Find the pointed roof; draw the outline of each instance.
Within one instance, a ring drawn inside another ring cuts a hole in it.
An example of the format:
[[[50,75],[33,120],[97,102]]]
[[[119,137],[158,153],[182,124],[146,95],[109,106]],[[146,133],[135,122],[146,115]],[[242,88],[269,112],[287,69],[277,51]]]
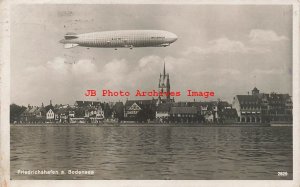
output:
[[[157,101],[156,99],[152,99],[150,100],[127,100],[125,103],[125,108],[128,109],[135,103],[140,107],[143,108],[145,106],[151,106],[153,105],[154,107]]]
[[[255,95],[236,95],[237,99],[241,102],[258,102],[259,101],[259,97],[258,97]]]

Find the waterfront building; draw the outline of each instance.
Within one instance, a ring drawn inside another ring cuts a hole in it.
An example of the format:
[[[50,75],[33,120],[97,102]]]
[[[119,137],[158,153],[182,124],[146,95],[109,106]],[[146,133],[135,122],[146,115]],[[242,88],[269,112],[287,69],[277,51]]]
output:
[[[49,105],[45,107],[46,115],[46,122],[49,123],[53,123],[55,120],[54,121],[55,117],[55,112],[53,111],[55,111],[53,106],[51,105]]]
[[[207,111],[204,113],[204,117],[205,123],[214,123],[215,119],[213,111],[209,110],[210,111]]]
[[[237,121],[238,117],[236,109],[229,107],[228,108],[224,108],[220,114],[220,118],[219,122],[222,123],[230,123],[230,124],[238,122]]]
[[[69,118],[74,118],[75,116],[75,111],[73,110],[69,110],[68,112]]]
[[[215,123],[219,121],[219,113],[218,102],[216,101],[209,101],[207,102],[193,102],[189,105],[192,106],[193,106],[197,108],[197,112],[200,117],[201,115],[200,122],[212,123]]]
[[[222,109],[226,106],[229,106],[229,103],[222,101],[197,102],[193,101],[195,102],[180,102],[162,103],[157,106],[156,115],[156,121],[162,123],[170,122],[172,117],[172,120],[176,122],[180,122],[182,120],[186,122],[187,122],[186,118],[186,114],[180,114],[176,115],[176,120],[173,112],[172,116],[171,113],[171,109],[174,108],[182,108],[177,110],[179,110],[187,112],[187,110],[192,110],[192,111],[196,110],[196,115],[192,112],[190,115],[195,117],[195,120],[187,120],[190,122],[207,123],[214,123],[219,122],[219,118],[220,109]],[[194,109],[186,109],[189,108],[191,107]],[[174,111],[178,109],[173,109],[173,111]]]
[[[36,115],[38,108],[37,106],[32,106],[28,105],[28,107],[26,109],[21,115],[20,119],[22,123],[35,123],[37,122],[36,117]]]
[[[125,102],[124,111],[124,120],[129,121],[148,120],[152,120],[155,118],[156,104],[157,100],[153,99],[149,100],[128,100]]]
[[[170,112],[170,121],[174,123],[190,123],[197,122],[197,108],[195,107],[171,107]]]
[[[61,123],[68,123],[69,121],[69,109],[67,108],[59,108],[56,113],[58,117],[58,122]]]
[[[43,104],[43,102],[41,107],[36,106],[32,106],[28,105],[28,106],[20,115],[20,123],[44,123],[46,119],[46,113],[45,108]]]
[[[160,123],[168,123],[170,119],[169,120],[170,116],[170,111],[172,104],[173,103],[162,103],[157,106],[156,113],[155,118],[156,116],[156,121]]]
[[[37,108],[37,110],[35,112],[35,118],[37,123],[45,123],[46,117],[45,118],[46,114],[46,112],[43,104],[42,102],[42,106]]]
[[[237,110],[238,116],[238,121],[244,123],[260,123],[262,120],[262,107],[261,102],[257,96],[253,95],[238,95],[234,97],[233,102],[233,107]]]
[[[266,110],[266,115],[265,120],[272,123],[273,122],[292,122],[293,120],[293,116],[292,112],[293,108],[292,97],[287,94],[269,93],[271,94],[264,94],[262,95],[262,99],[267,102],[263,102],[263,105]]]
[[[100,104],[98,107],[88,107],[85,109],[85,113],[84,117],[85,117],[87,122],[90,123],[99,123],[104,120],[104,112]]]
[[[142,110],[141,104],[139,102],[131,101],[127,100],[129,101],[126,101],[124,111],[124,117],[125,119],[130,121],[135,120],[138,112]]]
[[[233,102],[232,107],[236,109],[238,117],[238,122],[245,123],[259,123],[280,122],[292,122],[292,101],[291,97],[287,94],[283,94],[273,93],[269,94],[265,93],[259,93],[259,90],[255,87],[252,91],[252,95],[238,95],[233,98]]]

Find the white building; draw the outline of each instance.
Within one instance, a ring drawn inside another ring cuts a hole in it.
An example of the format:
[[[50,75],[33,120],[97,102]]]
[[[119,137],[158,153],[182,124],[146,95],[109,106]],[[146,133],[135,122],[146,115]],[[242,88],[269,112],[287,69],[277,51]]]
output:
[[[49,108],[49,110],[47,110],[46,115],[46,121],[49,122],[54,122],[55,116],[54,109],[53,108]]]

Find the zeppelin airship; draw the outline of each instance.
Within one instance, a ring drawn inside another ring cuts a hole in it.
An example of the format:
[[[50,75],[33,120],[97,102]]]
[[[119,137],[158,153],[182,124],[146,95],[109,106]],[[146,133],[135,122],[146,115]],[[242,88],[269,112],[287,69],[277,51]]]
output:
[[[68,33],[63,37],[65,38],[59,41],[64,44],[64,48],[72,48],[78,46],[86,47],[91,48],[89,47],[106,48],[129,48],[131,49],[137,47],[166,47],[177,40],[178,36],[173,33],[167,31],[159,30],[117,30],[115,31],[106,31],[89,33],[79,34],[72,33]]]

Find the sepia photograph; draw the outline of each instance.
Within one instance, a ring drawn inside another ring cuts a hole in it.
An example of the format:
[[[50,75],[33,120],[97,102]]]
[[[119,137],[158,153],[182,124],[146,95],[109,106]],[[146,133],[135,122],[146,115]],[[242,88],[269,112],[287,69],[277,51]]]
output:
[[[295,123],[294,108],[299,105],[295,90],[295,69],[294,46],[294,32],[295,6],[291,4],[225,4],[153,3],[143,4],[117,3],[95,4],[17,4],[10,4],[9,14],[10,24],[10,51],[9,64],[10,68],[9,123],[9,176],[11,181],[26,180],[131,180],[168,180],[203,180],[207,181],[222,180],[240,180],[261,181],[266,180],[291,181],[295,179],[294,129]]]

